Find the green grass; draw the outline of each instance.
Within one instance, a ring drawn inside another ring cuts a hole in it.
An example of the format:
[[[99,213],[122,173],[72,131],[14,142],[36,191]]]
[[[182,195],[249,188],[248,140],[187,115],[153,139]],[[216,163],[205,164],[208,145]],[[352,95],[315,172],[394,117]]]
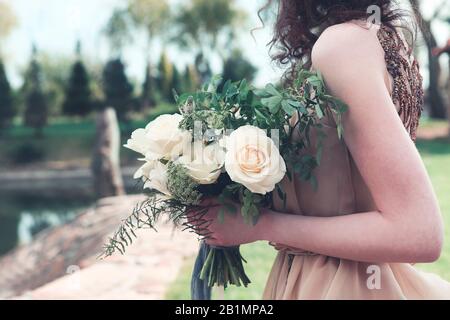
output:
[[[17,122],[4,136],[0,137],[0,167],[11,167],[15,165],[14,161],[15,155],[25,144],[43,152],[43,159],[40,161],[65,161],[69,160],[74,161],[90,160],[94,145],[95,135],[95,118],[92,116],[86,119],[77,120],[60,117],[62,118],[51,119],[50,123],[44,129],[42,138],[35,138],[33,129],[27,127]],[[150,121],[161,114],[176,111],[175,105],[161,104],[154,108],[146,115],[135,115],[128,128],[121,124],[121,129],[124,136],[123,141],[127,137],[130,131],[139,127],[143,127]],[[126,149],[122,148],[121,153],[122,163],[132,162],[137,157],[135,153]]]
[[[436,140],[428,141],[418,141],[417,145],[420,151],[438,197],[445,224],[445,242],[441,257],[436,263],[430,264],[424,264],[418,265],[419,268],[426,271],[434,272],[440,275],[444,278],[450,281],[450,143],[441,138]]]
[[[430,175],[439,200],[446,228],[446,233],[445,242],[441,257],[437,262],[430,264],[420,264],[416,266],[420,269],[438,274],[445,279],[450,281],[450,142],[443,140],[433,140],[431,141],[418,141],[417,146],[422,156],[428,171]],[[253,282],[247,289],[233,287],[226,290],[225,295],[225,299],[260,299],[262,295],[263,289],[275,256],[275,250],[265,243],[261,242],[243,246],[243,255],[249,262],[247,268],[248,274]],[[190,278],[193,260],[186,262],[177,279],[169,290],[166,296],[167,299],[189,299]]]
[[[264,289],[266,279],[270,271],[274,259],[276,255],[276,251],[265,242],[258,242],[241,247],[242,254],[249,263],[251,267],[247,266],[246,271],[252,282],[248,288],[243,288],[231,287],[226,289],[225,294],[225,299],[236,300],[257,300],[261,298],[261,295]],[[193,258],[186,261],[179,274],[176,280],[171,286],[166,294],[166,299],[175,300],[183,300],[190,299],[190,281],[192,269],[194,262]]]

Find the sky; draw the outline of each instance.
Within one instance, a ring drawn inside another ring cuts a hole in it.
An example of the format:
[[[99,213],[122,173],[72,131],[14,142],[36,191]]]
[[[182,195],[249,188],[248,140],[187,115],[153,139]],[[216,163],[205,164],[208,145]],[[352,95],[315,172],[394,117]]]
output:
[[[108,45],[101,32],[115,7],[121,7],[126,1],[120,0],[0,0],[9,3],[18,18],[18,26],[7,40],[5,53],[8,75],[14,87],[20,86],[22,82],[20,72],[28,63],[31,51],[31,44],[35,43],[40,51],[56,55],[69,56],[74,54],[74,47],[77,39],[81,40],[83,48],[83,54],[93,61],[107,62],[109,55]],[[261,84],[278,79],[281,71],[270,61],[266,44],[270,38],[271,32],[270,27],[257,31],[254,40],[250,33],[250,29],[260,26],[256,13],[264,0],[238,0],[238,5],[249,14],[249,24],[243,27],[236,44],[259,70],[256,83]],[[126,63],[128,75],[138,81],[142,81],[145,62],[145,41],[137,37],[136,41],[124,51],[124,59]],[[192,60],[192,56],[179,50],[175,47],[168,47],[168,54],[180,67]],[[450,36],[448,28],[437,26],[437,34],[440,44],[444,44]],[[426,13],[430,14],[435,6],[443,0],[426,0]],[[213,60],[213,68],[215,72],[220,72],[218,60]],[[155,57],[159,56],[160,46],[155,45]],[[174,2],[181,2],[185,0],[170,0]]]

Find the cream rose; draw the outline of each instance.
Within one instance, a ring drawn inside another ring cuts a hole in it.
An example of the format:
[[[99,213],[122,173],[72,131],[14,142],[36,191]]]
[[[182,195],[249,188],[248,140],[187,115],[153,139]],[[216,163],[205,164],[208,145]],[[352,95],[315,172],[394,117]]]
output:
[[[282,180],[286,172],[286,167],[285,163],[272,139],[269,138],[263,130],[253,126],[248,125],[239,128],[231,133],[230,136],[223,140],[226,144],[225,168],[231,179],[232,180],[243,185],[253,193],[265,194],[274,190],[276,184]]]
[[[169,160],[173,160],[183,153],[183,149],[191,142],[191,134],[187,131],[183,131],[178,128],[179,124],[183,117],[179,114],[167,115],[161,115],[147,125],[145,129],[138,129],[132,133],[131,139],[128,140],[125,147],[140,153],[144,155],[147,160],[157,160],[162,159]]]
[[[144,182],[144,189],[153,189],[158,191],[170,197],[170,193],[167,186],[168,178],[167,173],[168,167],[159,161],[153,160],[155,161],[148,161],[141,167],[137,170],[134,176],[134,179],[139,179],[141,178]]]
[[[211,184],[216,182],[221,173],[224,162],[225,153],[222,147],[217,143],[209,144],[206,147],[202,141],[195,141],[192,145],[190,150],[177,160],[181,164],[188,170],[188,174],[199,184]]]

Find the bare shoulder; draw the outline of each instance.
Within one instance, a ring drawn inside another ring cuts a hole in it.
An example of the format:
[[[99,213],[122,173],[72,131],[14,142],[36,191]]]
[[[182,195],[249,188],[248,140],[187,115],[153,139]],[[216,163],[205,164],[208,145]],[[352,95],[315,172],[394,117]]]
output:
[[[371,64],[383,63],[384,52],[377,37],[378,26],[373,25],[365,27],[352,22],[348,22],[328,27],[320,36],[313,47],[311,55],[313,66],[317,67],[329,65],[331,63],[336,66],[340,62],[366,63],[370,60]]]

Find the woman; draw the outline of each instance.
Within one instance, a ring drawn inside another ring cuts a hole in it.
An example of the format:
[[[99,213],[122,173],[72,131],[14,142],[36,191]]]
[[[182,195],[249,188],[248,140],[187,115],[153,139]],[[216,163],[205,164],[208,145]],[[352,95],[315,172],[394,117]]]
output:
[[[423,100],[422,82],[417,63],[411,55],[412,49],[398,24],[405,16],[394,8],[394,1],[328,0],[281,0],[272,44],[282,50],[274,58],[292,70],[297,63],[306,61],[313,69],[321,71],[330,92],[344,101],[350,108],[343,117],[344,138],[340,141],[336,134],[334,119],[330,116],[323,122],[328,131],[320,166],[314,171],[318,181],[318,189],[314,191],[310,184],[297,179],[283,181],[288,201],[285,211],[279,199],[275,199],[274,209],[265,211],[256,227],[248,226],[239,215],[227,218],[226,228],[216,220],[217,211],[211,210],[208,214],[213,221],[209,229],[212,234],[209,244],[223,246],[239,245],[260,240],[270,241],[279,252],[269,277],[264,294],[266,299],[450,299],[450,284],[436,276],[418,271],[411,264],[422,262],[433,262],[440,256],[443,240],[443,225],[437,200],[428,176],[414,143]],[[369,22],[368,8],[372,4],[381,9],[380,26]]]

